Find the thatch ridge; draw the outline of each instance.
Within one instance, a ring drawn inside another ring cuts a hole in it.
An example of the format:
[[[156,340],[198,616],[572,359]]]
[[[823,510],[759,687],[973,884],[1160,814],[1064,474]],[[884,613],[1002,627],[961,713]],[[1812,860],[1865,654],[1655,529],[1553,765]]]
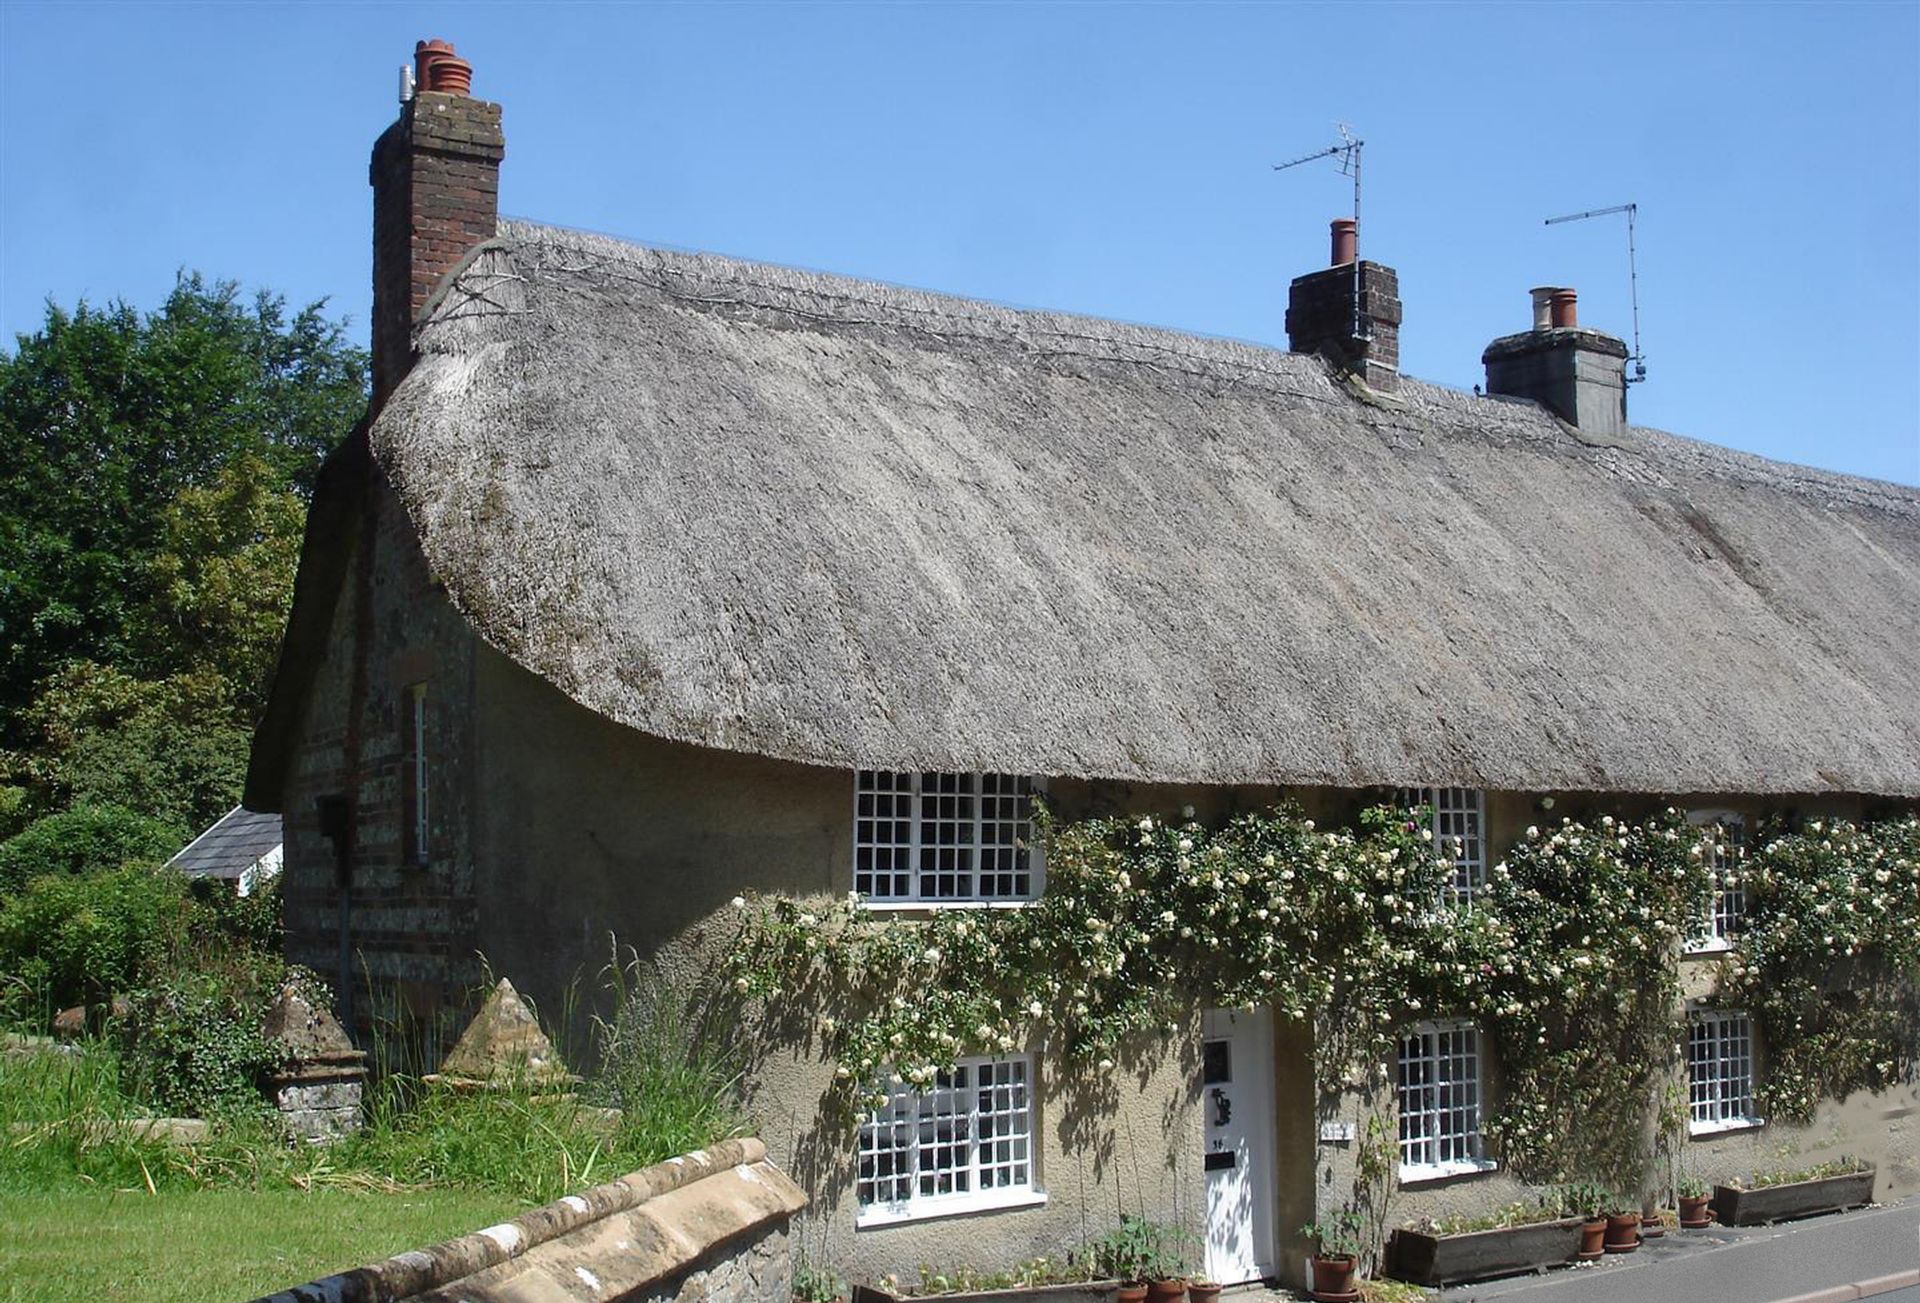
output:
[[[418,335],[421,359],[371,431],[373,451],[405,502],[434,573],[483,639],[594,711],[663,737],[837,767],[978,768],[1158,781],[1367,784],[1438,781],[1511,788],[1920,794],[1920,491],[1755,458],[1649,429],[1587,440],[1537,407],[1408,381],[1392,400],[1356,391],[1317,360],[1227,340],[969,300],[509,222],[452,279]]]

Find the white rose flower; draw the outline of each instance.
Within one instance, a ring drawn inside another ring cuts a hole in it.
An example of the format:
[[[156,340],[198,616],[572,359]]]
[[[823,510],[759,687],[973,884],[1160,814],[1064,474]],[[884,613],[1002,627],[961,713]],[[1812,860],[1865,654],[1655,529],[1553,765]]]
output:
[[[731,903],[732,908],[739,909],[744,908],[746,904],[744,896],[737,895],[732,898]]]

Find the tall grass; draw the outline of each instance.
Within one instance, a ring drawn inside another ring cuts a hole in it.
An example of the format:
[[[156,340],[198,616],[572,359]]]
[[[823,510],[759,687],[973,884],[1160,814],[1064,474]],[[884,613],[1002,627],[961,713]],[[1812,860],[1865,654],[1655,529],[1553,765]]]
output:
[[[594,1018],[600,1071],[593,1092],[601,1102],[621,1110],[620,1136],[623,1152],[650,1164],[740,1133],[746,1124],[740,1105],[742,1066],[736,1043],[723,1032],[692,1017],[692,1000],[629,948],[624,963],[617,942],[611,943],[612,957],[602,979],[615,1011],[611,1021]]]

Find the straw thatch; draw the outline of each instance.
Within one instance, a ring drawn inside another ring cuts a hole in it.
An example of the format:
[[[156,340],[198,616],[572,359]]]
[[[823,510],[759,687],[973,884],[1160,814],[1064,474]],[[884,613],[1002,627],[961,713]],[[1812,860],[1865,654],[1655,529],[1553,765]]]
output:
[[[828,765],[1007,771],[1203,783],[1455,783],[1510,789],[1920,794],[1920,491],[1775,463],[1645,429],[1600,445],[1532,406],[1405,382],[1397,401],[1357,392],[1312,358],[1123,324],[1031,312],[526,225],[506,224],[452,280],[419,335],[421,359],[370,432],[373,452],[405,502],[431,567],[483,639],[595,712],[665,738]]]

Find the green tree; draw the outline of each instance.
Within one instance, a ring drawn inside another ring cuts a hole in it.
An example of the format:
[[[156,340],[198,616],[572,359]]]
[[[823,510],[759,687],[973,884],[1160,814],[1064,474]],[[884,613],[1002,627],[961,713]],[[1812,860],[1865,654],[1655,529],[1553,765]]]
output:
[[[181,828],[118,806],[82,805],[36,821],[20,833],[0,843],[0,899],[23,890],[32,879],[44,876],[75,877],[133,867],[153,867],[170,857],[182,844]]]
[[[282,298],[263,292],[246,302],[234,284],[183,274],[160,310],[143,315],[122,301],[99,310],[83,303],[70,313],[50,304],[42,329],[0,355],[0,746],[22,744],[25,709],[45,679],[73,661],[89,661],[153,680],[196,668],[241,677],[234,699],[242,709],[257,707],[265,672],[259,601],[226,602],[262,563],[287,563],[298,528],[282,495],[303,499],[325,453],[356,421],[366,400],[366,358],[318,302],[290,315]],[[221,632],[240,634],[240,642],[190,666],[185,653],[206,653]],[[220,506],[246,512],[247,526],[209,518]],[[287,584],[276,579],[266,591],[283,602]],[[171,618],[182,639],[158,638]],[[208,564],[209,549],[231,563]]]

